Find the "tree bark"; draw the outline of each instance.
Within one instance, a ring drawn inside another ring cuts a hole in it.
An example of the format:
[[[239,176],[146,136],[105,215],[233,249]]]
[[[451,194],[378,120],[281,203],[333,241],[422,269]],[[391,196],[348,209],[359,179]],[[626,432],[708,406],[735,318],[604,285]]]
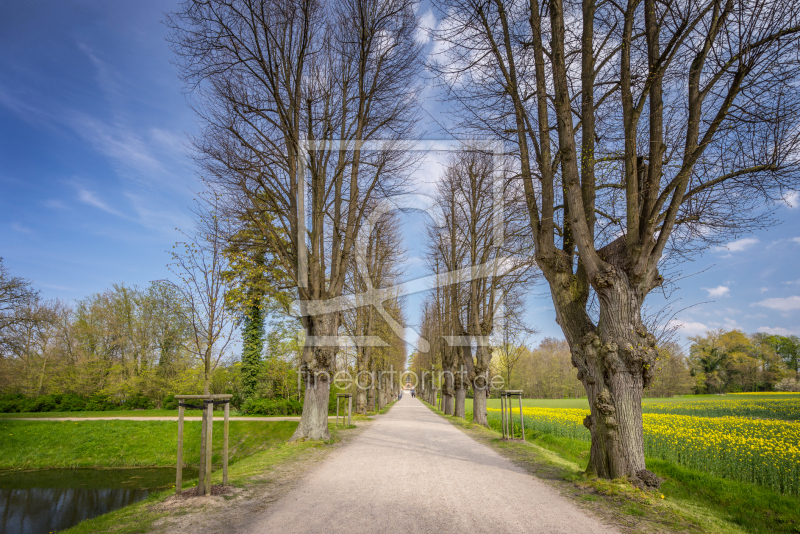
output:
[[[585,334],[571,344],[573,362],[578,369],[578,377],[585,387],[590,405],[591,414],[583,421],[592,434],[592,444],[587,472],[609,479],[628,477],[633,480],[647,481],[643,443],[642,411],[641,404],[643,390],[653,378],[655,361],[657,354],[655,337],[646,330],[641,320],[641,292],[631,286],[624,274],[614,276],[614,281],[599,290],[600,314],[597,328]],[[567,331],[575,338],[577,322],[565,321]]]
[[[488,426],[487,399],[488,388],[484,375],[479,375],[472,381],[473,393],[473,422],[484,426]]]
[[[454,415],[454,377],[452,372],[448,370],[444,374],[444,382],[442,390],[443,402],[443,412],[447,415]]]
[[[455,393],[454,412],[454,416],[465,419],[465,410],[466,388],[463,366],[461,366],[461,370],[455,374]]]
[[[303,352],[303,360],[301,368],[301,373],[306,388],[302,414],[300,422],[290,441],[301,439],[318,440],[327,440],[331,438],[328,429],[328,415],[329,399],[332,374],[335,368],[335,360],[338,347],[334,346],[319,346],[307,340]],[[321,315],[305,317],[309,335],[319,337],[331,337],[336,336],[339,326],[339,313]]]

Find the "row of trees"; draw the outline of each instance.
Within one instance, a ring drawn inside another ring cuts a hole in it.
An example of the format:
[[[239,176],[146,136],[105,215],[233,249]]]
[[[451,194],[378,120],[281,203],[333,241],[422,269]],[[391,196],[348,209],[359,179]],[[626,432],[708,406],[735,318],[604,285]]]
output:
[[[689,360],[694,381],[693,388],[696,393],[722,393],[734,391],[754,392],[759,391],[794,391],[800,374],[800,339],[796,336],[783,336],[758,333],[748,335],[738,330],[727,331],[719,330],[707,332],[704,336],[692,337]]]
[[[0,390],[34,396],[56,393],[72,393],[85,396],[101,393],[121,401],[133,396],[145,396],[159,402],[169,394],[181,391],[202,392],[205,378],[192,350],[192,331],[189,312],[178,291],[169,283],[155,282],[144,288],[115,285],[104,292],[91,295],[71,305],[57,300],[43,300],[27,280],[11,276],[0,262],[0,284],[10,289],[3,293],[0,332]],[[214,389],[229,389],[230,379],[223,370],[214,379]]]
[[[641,397],[655,379],[661,352],[642,308],[650,292],[664,284],[664,270],[710,244],[771,222],[761,209],[798,184],[796,151],[800,137],[796,66],[800,26],[793,2],[768,0],[603,3],[595,1],[442,0],[434,2],[442,22],[431,33],[439,52],[428,64],[453,112],[445,128],[461,138],[496,139],[503,147],[496,159],[483,146],[467,143],[451,162],[437,196],[442,213],[430,228],[430,273],[450,277],[448,284],[439,282],[424,309],[422,326],[428,357],[448,369],[464,367],[468,384],[444,384],[446,404],[457,414],[465,386],[474,388],[476,421],[485,423],[485,399],[477,386],[488,377],[493,346],[503,346],[498,319],[520,316],[514,295],[530,288],[533,261],[547,285],[577,373],[589,398],[592,441],[589,470],[603,477],[646,479],[642,434]],[[306,335],[301,360],[305,399],[296,438],[328,438],[326,408],[340,350],[337,338],[349,305],[343,297],[361,231],[374,214],[403,194],[414,159],[404,143],[418,138],[421,55],[415,6],[410,0],[195,0],[170,17],[172,42],[204,128],[193,145],[209,191],[222,200],[223,217],[253,230],[291,287]],[[362,313],[353,331],[367,331],[371,315]],[[498,195],[508,207],[500,221],[494,215]],[[394,331],[398,325],[388,312],[380,315]]]

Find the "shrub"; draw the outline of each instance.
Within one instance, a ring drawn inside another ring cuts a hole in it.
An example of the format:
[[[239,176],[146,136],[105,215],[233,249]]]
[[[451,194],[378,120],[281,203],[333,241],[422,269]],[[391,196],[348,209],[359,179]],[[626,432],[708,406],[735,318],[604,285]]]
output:
[[[242,410],[245,414],[256,415],[267,415],[271,416],[282,415],[298,415],[302,413],[302,406],[297,400],[291,399],[284,399],[279,398],[275,399],[250,399],[244,402],[242,406]]]
[[[137,394],[127,398],[120,407],[122,409],[126,409],[130,410],[137,409],[149,409],[153,407],[153,402],[149,398],[141,394]]]
[[[175,395],[170,393],[164,400],[162,404],[163,409],[174,410],[178,409],[179,401],[175,399]]]
[[[775,391],[790,392],[800,392],[800,379],[793,379],[788,377],[783,379],[774,386]]]

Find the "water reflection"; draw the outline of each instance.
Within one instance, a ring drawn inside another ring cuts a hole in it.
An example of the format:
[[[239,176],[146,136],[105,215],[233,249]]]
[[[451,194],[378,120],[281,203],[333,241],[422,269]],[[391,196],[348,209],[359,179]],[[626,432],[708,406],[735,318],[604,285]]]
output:
[[[55,469],[28,471],[17,471],[0,473],[0,533],[11,534],[43,534],[66,529],[82,521],[114,510],[143,499],[152,491],[171,487],[174,483],[175,470],[167,468],[150,468],[146,469]],[[185,478],[192,478],[195,473],[187,473],[185,469]]]

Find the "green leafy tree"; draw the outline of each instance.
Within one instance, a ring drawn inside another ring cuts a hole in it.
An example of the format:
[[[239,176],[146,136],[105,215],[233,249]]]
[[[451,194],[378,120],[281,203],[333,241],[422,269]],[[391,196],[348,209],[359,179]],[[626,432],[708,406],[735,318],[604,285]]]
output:
[[[772,335],[767,338],[767,342],[773,347],[775,351],[782,359],[787,368],[795,372],[796,375],[800,374],[800,339],[797,335],[787,336]]]

